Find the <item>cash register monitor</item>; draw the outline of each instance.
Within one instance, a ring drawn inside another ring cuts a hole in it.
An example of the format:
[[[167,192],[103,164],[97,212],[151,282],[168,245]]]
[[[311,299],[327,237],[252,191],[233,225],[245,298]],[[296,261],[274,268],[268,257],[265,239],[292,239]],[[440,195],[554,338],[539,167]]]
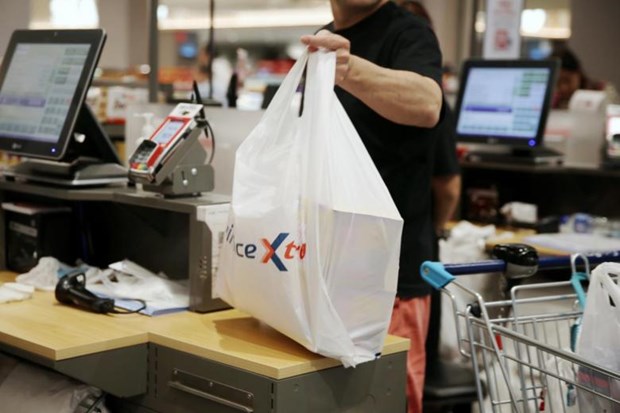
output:
[[[120,166],[120,161],[109,139],[85,103],[85,97],[105,41],[106,36],[103,30],[17,30],[12,34],[0,71],[0,150],[39,160],[26,162],[7,172],[7,177],[25,175],[35,180],[75,185],[105,183],[112,179],[126,179],[126,172]]]
[[[461,83],[456,106],[456,133],[458,142],[483,144],[482,151],[472,154],[479,157],[502,157],[507,160],[519,160],[529,162],[538,162],[545,159],[559,158],[560,154],[543,147],[544,130],[550,106],[558,65],[556,60],[541,61],[525,60],[469,60],[464,63],[461,76]]]

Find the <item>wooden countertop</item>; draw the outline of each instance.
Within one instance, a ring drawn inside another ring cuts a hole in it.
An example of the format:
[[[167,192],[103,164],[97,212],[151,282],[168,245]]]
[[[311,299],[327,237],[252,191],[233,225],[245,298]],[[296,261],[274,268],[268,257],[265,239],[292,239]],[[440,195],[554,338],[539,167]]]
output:
[[[132,315],[125,318],[98,315],[59,304],[55,299],[53,293],[36,291],[30,300],[0,304],[0,342],[16,347],[52,360],[60,360],[113,349],[144,343],[148,342],[148,332],[139,326],[138,320],[144,317],[137,315]],[[0,282],[14,281],[14,274],[0,271]]]
[[[274,378],[279,379],[341,365],[338,361],[309,352],[300,345],[248,315],[237,310],[228,310],[205,314],[187,312],[151,317],[139,315],[102,315],[91,313],[57,303],[52,292],[35,292],[32,299],[20,302],[0,304],[0,342],[55,361],[151,342],[160,345]],[[408,350],[409,340],[388,335],[383,353],[385,355]],[[0,282],[14,281],[14,274],[0,271]]]
[[[150,327],[149,333],[151,342],[236,367],[277,379],[281,379],[341,365],[339,361],[312,353],[297,343],[268,326],[238,310],[226,310],[207,314],[185,312],[158,317]],[[408,350],[409,340],[393,336],[387,336],[383,351],[384,355]]]

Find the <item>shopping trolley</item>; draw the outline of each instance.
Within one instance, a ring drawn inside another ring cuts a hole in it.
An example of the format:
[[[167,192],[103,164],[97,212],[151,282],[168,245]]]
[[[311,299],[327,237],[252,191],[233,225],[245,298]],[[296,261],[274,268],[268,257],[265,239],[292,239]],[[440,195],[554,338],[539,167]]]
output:
[[[461,355],[471,359],[476,379],[480,412],[571,412],[594,413],[591,409],[583,407],[588,399],[597,398],[598,405],[606,407],[601,412],[620,412],[620,373],[595,364],[573,353],[585,298],[579,278],[584,279],[584,274],[575,270],[575,256],[540,258],[536,257],[537,264],[526,267],[501,260],[491,260],[468,264],[443,265],[437,262],[425,262],[421,269],[423,278],[437,289],[441,289],[449,298],[454,308],[457,338]],[[510,279],[533,274],[539,269],[572,268],[575,275],[571,281],[519,285],[512,288],[505,300],[485,302],[481,295],[456,281],[454,275],[500,272]],[[587,263],[596,264],[607,261],[620,261],[620,252],[579,256]],[[471,298],[471,302],[459,308],[455,295],[458,290]]]

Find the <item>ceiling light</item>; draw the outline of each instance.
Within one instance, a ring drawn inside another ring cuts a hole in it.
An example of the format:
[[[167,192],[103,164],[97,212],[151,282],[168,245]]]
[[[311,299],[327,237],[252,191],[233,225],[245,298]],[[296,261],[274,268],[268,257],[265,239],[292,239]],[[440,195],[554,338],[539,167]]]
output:
[[[526,9],[522,11],[521,20],[521,30],[526,34],[535,34],[539,32],[545,25],[547,14],[545,10],[541,9]]]

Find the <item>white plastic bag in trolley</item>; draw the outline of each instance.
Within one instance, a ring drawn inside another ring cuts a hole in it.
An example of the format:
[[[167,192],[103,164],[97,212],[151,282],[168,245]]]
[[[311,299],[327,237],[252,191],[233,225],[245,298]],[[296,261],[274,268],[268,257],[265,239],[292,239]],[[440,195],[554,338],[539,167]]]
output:
[[[620,340],[620,288],[609,275],[620,275],[620,264],[614,263],[603,263],[593,270],[591,275],[579,338],[576,352],[585,359],[614,372],[620,373],[620,354],[618,347]],[[615,400],[620,400],[620,381],[612,379],[607,375],[580,367],[577,372],[577,382],[586,387]],[[582,390],[578,390],[578,399],[581,412],[597,412],[620,413],[620,405]]]
[[[263,321],[313,351],[340,360],[347,367],[375,358],[381,351],[389,323],[397,282],[402,220],[382,179],[334,92],[335,53],[321,51],[300,57],[285,79],[260,122],[236,152],[231,211],[221,255],[221,265],[215,283],[215,293],[232,305]],[[308,62],[303,113],[299,117],[299,107],[293,103],[306,62]]]

